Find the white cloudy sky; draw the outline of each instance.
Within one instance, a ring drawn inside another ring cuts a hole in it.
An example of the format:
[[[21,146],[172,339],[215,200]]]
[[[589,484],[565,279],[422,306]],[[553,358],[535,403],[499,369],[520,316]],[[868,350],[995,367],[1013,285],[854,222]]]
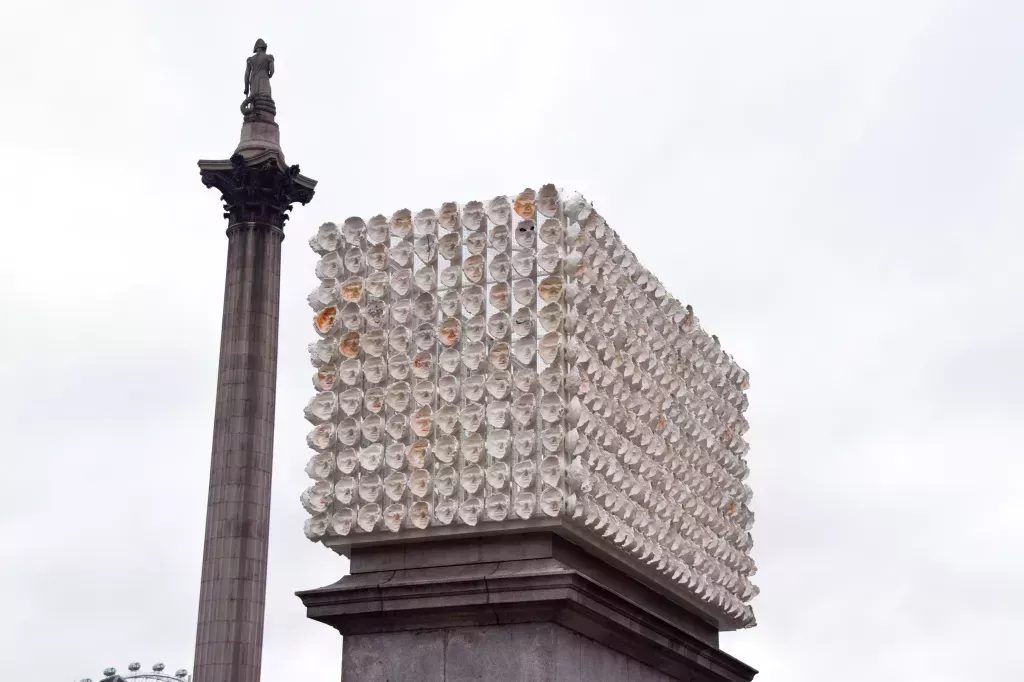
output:
[[[245,57],[260,36],[278,60],[274,88],[287,158],[320,182],[314,203],[295,212],[284,247],[279,394],[264,680],[337,680],[341,641],[332,629],[307,620],[293,591],[334,582],[347,569],[343,560],[303,538],[298,494],[306,483],[303,406],[311,391],[305,346],[311,336],[304,296],[315,283],[305,237],[322,221],[481,198],[551,182],[587,193],[637,253],[751,371],[751,482],[756,492],[759,627],[723,637],[724,649],[760,669],[763,682],[947,681],[1024,679],[1021,420],[1024,185],[1024,4],[1007,0],[874,0],[478,2],[152,2],[5,0],[0,6],[3,239],[0,253],[0,667],[9,678],[68,681],[137,659],[191,667],[209,459],[226,242],[217,195],[201,186],[195,160],[229,156],[238,138]]]

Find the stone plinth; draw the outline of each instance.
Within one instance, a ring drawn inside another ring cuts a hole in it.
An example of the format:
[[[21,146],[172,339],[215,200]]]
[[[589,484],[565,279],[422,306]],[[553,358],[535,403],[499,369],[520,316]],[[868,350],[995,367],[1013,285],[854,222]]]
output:
[[[510,680],[602,681],[623,680],[686,680],[690,682],[737,682],[751,680],[757,671],[718,650],[718,628],[682,605],[587,552],[552,531],[538,530],[527,533],[439,540],[418,544],[351,546],[351,573],[332,586],[299,593],[310,618],[333,626],[344,636],[343,675],[344,682]]]

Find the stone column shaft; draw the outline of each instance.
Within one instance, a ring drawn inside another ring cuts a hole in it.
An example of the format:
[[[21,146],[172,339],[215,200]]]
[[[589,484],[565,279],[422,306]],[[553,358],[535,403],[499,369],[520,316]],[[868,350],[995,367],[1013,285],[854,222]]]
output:
[[[195,662],[196,681],[221,682],[260,679],[260,671],[265,598],[273,450],[282,233],[266,224],[233,224],[229,230],[229,240],[219,369]]]

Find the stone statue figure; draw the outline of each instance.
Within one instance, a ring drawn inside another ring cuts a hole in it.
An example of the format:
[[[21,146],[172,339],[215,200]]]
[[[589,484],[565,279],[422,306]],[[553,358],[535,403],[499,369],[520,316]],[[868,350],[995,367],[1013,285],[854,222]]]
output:
[[[267,53],[267,43],[263,40],[258,38],[253,49],[253,55],[248,58],[246,64],[244,93],[246,97],[241,106],[241,110],[245,121],[258,121],[273,122],[276,114],[276,107],[271,95],[270,79],[274,74],[274,57]]]

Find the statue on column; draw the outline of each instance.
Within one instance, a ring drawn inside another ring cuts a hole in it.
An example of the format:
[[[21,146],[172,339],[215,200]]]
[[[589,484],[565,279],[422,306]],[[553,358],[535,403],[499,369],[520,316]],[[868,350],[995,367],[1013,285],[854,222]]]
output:
[[[260,121],[272,123],[276,114],[276,107],[271,95],[271,89],[270,80],[274,73],[274,57],[267,53],[267,43],[263,40],[258,38],[253,49],[254,54],[247,59],[245,75],[245,92],[246,98],[240,107],[246,122]]]

